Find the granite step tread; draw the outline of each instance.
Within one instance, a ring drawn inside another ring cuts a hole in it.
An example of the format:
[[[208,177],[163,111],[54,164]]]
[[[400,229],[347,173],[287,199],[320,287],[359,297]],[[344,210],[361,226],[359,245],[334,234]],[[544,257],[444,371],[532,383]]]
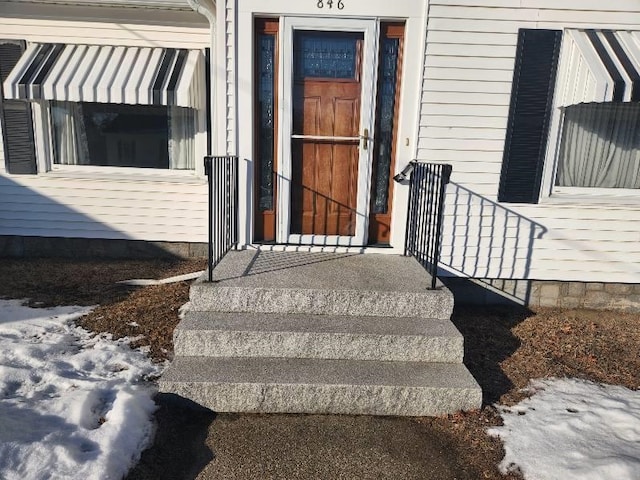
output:
[[[193,311],[302,314],[323,315],[404,317],[449,319],[453,310],[453,295],[445,289],[417,292],[335,289],[327,289],[227,286],[223,284],[208,283],[201,279],[192,285],[190,292],[190,304]]]
[[[395,255],[366,254],[340,254],[301,252],[270,252],[245,250],[229,252],[216,267],[212,273],[214,282],[207,282],[205,276],[193,284],[190,291],[191,309],[198,311],[273,313],[434,318],[449,319],[453,309],[453,296],[440,282],[436,290],[430,290],[430,277],[414,258]]]
[[[225,412],[318,413],[394,415],[435,415],[480,407],[482,394],[479,386],[462,364],[408,362],[264,358],[233,358],[185,357],[177,356],[159,381],[160,391],[185,397],[215,411]]]
[[[449,320],[412,318],[337,316],[323,316],[313,315],[199,312],[189,311],[174,332],[175,355],[193,356],[198,355],[206,356],[314,358],[401,361],[428,361],[461,363],[463,356],[463,337]]]
[[[286,314],[278,313],[272,314],[245,312],[215,312],[187,311],[183,319],[175,329],[180,330],[212,330],[282,332],[350,333],[357,333],[377,335],[450,336],[459,337],[460,333],[450,320],[432,318],[364,316],[332,315]]]

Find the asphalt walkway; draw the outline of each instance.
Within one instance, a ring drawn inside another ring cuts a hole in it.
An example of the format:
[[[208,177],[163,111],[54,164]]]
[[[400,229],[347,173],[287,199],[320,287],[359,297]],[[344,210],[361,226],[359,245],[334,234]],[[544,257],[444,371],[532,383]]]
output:
[[[211,425],[206,443],[212,451],[214,457],[197,476],[198,480],[229,479],[398,479],[446,480],[467,478],[446,439],[413,420],[400,418],[299,415],[220,415]]]
[[[216,414],[206,410],[175,404],[169,396],[159,395],[158,428],[153,447],[143,453],[141,461],[130,473],[126,480],[234,480],[363,479],[478,480],[479,475],[468,466],[461,463],[457,450],[459,446],[445,434],[432,428],[426,423],[411,418],[389,417],[318,415]]]

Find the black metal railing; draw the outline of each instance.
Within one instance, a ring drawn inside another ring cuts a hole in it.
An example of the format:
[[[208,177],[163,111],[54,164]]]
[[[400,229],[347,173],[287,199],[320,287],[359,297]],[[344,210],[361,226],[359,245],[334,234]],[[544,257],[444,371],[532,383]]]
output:
[[[445,192],[446,186],[449,182],[452,169],[452,165],[411,162],[413,168],[410,179],[409,208],[407,220],[407,235],[405,245],[405,255],[412,255],[430,274],[432,278],[431,288],[436,289],[437,269],[440,253],[440,249]]]
[[[208,191],[209,209],[208,216],[209,220],[208,259],[208,279],[210,283],[213,279],[213,269],[219,263],[229,250],[237,244],[237,234],[238,230],[237,217],[238,191],[238,158],[233,156],[206,156],[204,160],[205,164],[205,173],[208,178]]]

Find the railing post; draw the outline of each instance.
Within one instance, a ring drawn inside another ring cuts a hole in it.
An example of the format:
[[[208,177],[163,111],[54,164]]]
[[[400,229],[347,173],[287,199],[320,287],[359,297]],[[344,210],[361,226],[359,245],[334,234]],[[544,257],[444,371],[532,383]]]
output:
[[[437,213],[434,250],[434,273],[432,276],[432,289],[435,289],[436,282],[437,264],[439,262],[440,254],[442,227],[444,212],[444,203],[446,187],[450,180],[452,169],[452,165],[441,165],[439,184]]]
[[[406,235],[405,242],[404,255],[407,256],[413,253],[413,241],[415,214],[413,208],[415,200],[414,198],[415,194],[415,167],[411,172],[409,178],[409,188],[408,209],[405,233]],[[416,162],[409,162],[413,164]]]
[[[431,289],[435,289],[437,281],[437,271],[440,253],[445,194],[446,186],[449,182],[452,169],[451,165],[443,164],[431,164],[412,162],[414,166],[410,179],[409,201],[407,217],[405,248],[405,255],[412,255],[431,275]]]
[[[238,243],[238,232],[239,228],[238,221],[238,204],[239,200],[238,183],[238,175],[239,161],[237,156],[235,157],[231,157],[233,174],[232,175],[231,183],[233,187],[233,198],[232,221],[233,234],[232,241],[234,247],[236,247]]]
[[[213,270],[232,247],[237,246],[238,226],[237,222],[238,186],[238,159],[234,156],[206,156],[204,159],[205,173],[208,179],[208,281],[213,283]]]
[[[208,178],[208,281],[212,283],[213,257],[213,179],[212,164],[213,158],[210,156],[204,156],[204,166],[205,174]]]

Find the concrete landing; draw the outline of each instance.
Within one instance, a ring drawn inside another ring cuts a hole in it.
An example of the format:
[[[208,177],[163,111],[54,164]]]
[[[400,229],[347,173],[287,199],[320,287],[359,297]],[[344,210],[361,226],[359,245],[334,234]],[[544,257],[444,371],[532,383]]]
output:
[[[429,289],[431,278],[414,258],[395,255],[343,253],[289,252],[278,252],[254,250],[230,251],[214,270],[213,280],[224,286],[274,288],[286,288],[356,290],[423,292]]]
[[[193,285],[190,292],[191,309],[198,311],[281,313],[290,314],[341,315],[432,318],[449,319],[453,309],[453,296],[441,283],[436,290],[429,290],[430,277],[414,258],[400,256],[376,254],[341,254],[298,252],[239,251],[228,253],[214,271],[214,284],[200,280]]]

